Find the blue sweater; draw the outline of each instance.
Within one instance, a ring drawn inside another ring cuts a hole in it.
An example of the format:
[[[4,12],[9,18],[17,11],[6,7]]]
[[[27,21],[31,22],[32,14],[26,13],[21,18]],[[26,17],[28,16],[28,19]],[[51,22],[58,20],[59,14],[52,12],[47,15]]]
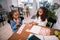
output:
[[[10,20],[10,22],[11,28],[13,32],[16,32],[18,28],[16,25],[15,21],[14,20]],[[18,18],[20,26],[22,25],[22,23],[21,18]]]

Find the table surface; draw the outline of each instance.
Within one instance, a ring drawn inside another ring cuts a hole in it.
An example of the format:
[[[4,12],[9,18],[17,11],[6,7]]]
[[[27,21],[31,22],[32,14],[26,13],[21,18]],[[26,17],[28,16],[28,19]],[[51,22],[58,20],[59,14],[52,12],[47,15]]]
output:
[[[21,34],[19,34],[16,32],[13,34],[12,35],[8,40],[27,40],[27,39],[29,35],[30,34],[32,34],[30,32],[26,32],[26,29],[31,29],[32,27],[33,26],[28,27],[30,26],[25,26],[23,29]],[[53,35],[55,30],[53,28],[49,28],[51,32],[50,35]]]
[[[25,31],[27,30],[26,29],[30,28],[29,29],[32,27],[25,26],[23,29],[21,34],[19,34],[16,32],[7,40],[17,40],[21,39],[22,40],[26,40],[28,36],[30,33]]]

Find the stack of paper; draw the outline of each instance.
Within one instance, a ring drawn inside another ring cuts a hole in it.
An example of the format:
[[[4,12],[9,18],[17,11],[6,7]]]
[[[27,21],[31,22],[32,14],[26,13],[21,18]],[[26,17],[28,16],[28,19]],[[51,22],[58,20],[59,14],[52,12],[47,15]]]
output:
[[[19,34],[21,34],[22,31],[25,26],[25,24],[23,24],[19,29],[17,32]]]
[[[40,32],[41,27],[35,25],[35,26],[32,27],[30,31],[31,32],[37,34],[41,33]]]
[[[34,36],[37,36],[39,39],[44,40],[57,40],[59,39],[55,36],[54,35],[48,36],[36,35]]]
[[[50,29],[38,26],[35,25],[28,31],[36,34],[45,35],[50,35]]]

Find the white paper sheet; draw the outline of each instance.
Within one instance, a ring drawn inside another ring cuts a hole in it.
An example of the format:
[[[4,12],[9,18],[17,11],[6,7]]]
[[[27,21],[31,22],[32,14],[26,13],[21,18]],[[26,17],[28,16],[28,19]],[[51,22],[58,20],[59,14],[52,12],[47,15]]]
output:
[[[19,29],[17,32],[19,34],[21,34],[22,31],[25,26],[25,24],[23,24]]]
[[[30,32],[37,34],[39,34],[41,27],[35,25],[31,28]]]
[[[25,31],[30,32],[31,32],[35,34],[46,35],[44,36],[49,35],[50,35],[50,29],[41,27],[36,25],[34,25],[30,30],[28,29]]]
[[[57,40],[59,39],[55,36],[44,36],[45,40]]]
[[[42,40],[57,40],[59,39],[55,36],[54,35],[48,36],[36,35],[34,36],[36,36]]]

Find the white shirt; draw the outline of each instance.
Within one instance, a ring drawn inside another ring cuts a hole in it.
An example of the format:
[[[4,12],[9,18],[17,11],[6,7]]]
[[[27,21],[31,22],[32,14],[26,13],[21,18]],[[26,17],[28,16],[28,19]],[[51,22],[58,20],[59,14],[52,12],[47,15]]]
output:
[[[41,20],[41,17],[36,18],[38,17],[36,17],[34,21],[35,22],[39,24],[37,25],[46,26],[47,22],[47,19],[44,21]]]

